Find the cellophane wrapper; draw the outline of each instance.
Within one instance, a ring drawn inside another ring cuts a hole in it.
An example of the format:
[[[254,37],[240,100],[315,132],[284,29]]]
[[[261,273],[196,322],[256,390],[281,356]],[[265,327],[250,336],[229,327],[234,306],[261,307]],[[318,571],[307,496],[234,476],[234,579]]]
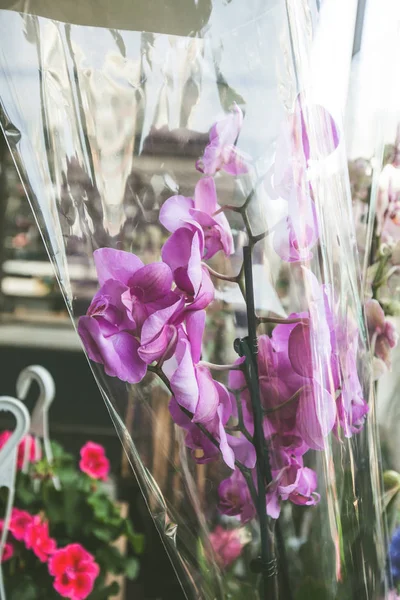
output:
[[[385,553],[380,495],[380,472],[371,371],[360,293],[360,269],[356,246],[342,117],[346,98],[357,6],[352,0],[279,0],[197,0],[145,3],[136,0],[128,4],[87,3],[75,12],[67,3],[6,6],[0,13],[1,48],[0,57],[2,125],[59,281],[69,311],[79,331],[95,377],[187,598],[375,599],[385,597]]]
[[[362,283],[371,347],[374,353],[374,375],[377,394],[377,413],[384,470],[385,501],[389,536],[392,537],[399,524],[398,473],[400,469],[399,454],[399,370],[400,292],[400,113],[397,98],[399,91],[399,80],[393,76],[389,58],[398,46],[400,37],[400,7],[388,1],[382,3],[371,1],[366,8],[362,39],[352,62],[349,96],[347,103],[346,127],[350,177],[357,244],[362,264]],[[376,333],[377,318],[384,321],[389,341],[382,353]],[[398,586],[397,561],[394,542],[389,553],[392,560],[393,587]]]

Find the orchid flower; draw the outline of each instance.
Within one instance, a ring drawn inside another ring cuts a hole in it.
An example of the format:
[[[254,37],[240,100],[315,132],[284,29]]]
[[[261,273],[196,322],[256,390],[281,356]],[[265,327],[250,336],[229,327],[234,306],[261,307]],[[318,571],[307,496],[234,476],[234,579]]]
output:
[[[222,481],[218,487],[219,505],[219,509],[221,513],[230,516],[240,516],[241,522],[246,523],[255,517],[256,511],[254,504],[251,498],[248,486],[243,476],[239,470],[235,469],[233,473],[229,478]]]
[[[206,147],[202,158],[197,161],[196,168],[201,172],[207,175],[213,175],[221,169],[232,175],[237,175],[247,173],[248,169],[245,163],[248,157],[236,149],[235,144],[240,132],[243,121],[243,115],[241,110],[238,105],[234,103],[232,112],[218,122],[211,128],[209,138],[209,143]]]
[[[389,370],[391,366],[390,354],[392,348],[396,347],[398,340],[398,335],[393,324],[385,318],[385,314],[378,301],[374,299],[371,299],[366,302],[365,307],[368,329],[374,352],[377,358],[381,360]]]
[[[94,297],[85,316],[80,317],[78,325],[78,332],[89,358],[95,362],[103,364],[107,375],[132,383],[137,383],[143,378],[146,372],[146,365],[138,354],[140,344],[136,336],[137,327],[132,315],[123,302],[121,297],[130,291],[127,287],[115,280],[108,279]]]
[[[173,233],[181,227],[201,226],[204,236],[204,258],[212,258],[220,249],[228,256],[234,252],[232,232],[224,212],[218,212],[220,208],[218,204],[215,183],[213,177],[207,177],[199,180],[195,188],[194,197],[173,196],[166,200],[160,211],[160,221],[169,232]]]
[[[312,256],[311,250],[319,238],[315,207],[311,195],[311,187],[307,180],[307,173],[311,162],[324,159],[336,149],[339,143],[339,134],[335,123],[331,115],[322,106],[316,105],[306,106],[299,95],[296,99],[293,113],[289,114],[281,129],[277,142],[275,160],[272,168],[265,179],[265,183],[271,198],[285,198],[288,202],[288,209],[287,214],[274,228],[274,248],[278,255],[286,262],[297,262],[309,260]]]
[[[267,512],[271,518],[278,519],[281,508],[281,501],[290,500],[293,504],[302,505],[314,505],[319,502],[320,496],[315,491],[317,487],[317,474],[310,468],[304,467],[303,462],[301,457],[293,457],[285,456],[285,465],[278,471],[273,471],[273,481],[268,488],[267,497]]]

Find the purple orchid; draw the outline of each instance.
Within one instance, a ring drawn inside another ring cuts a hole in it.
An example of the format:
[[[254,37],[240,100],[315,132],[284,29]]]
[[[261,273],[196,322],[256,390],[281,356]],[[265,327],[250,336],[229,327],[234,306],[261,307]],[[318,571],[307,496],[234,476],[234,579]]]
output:
[[[173,233],[184,226],[188,228],[200,226],[204,235],[204,258],[209,259],[221,250],[228,256],[234,252],[232,232],[227,219],[223,212],[218,213],[220,208],[218,204],[215,183],[212,177],[207,177],[200,180],[195,187],[194,198],[179,196],[173,196],[166,200],[160,211],[160,221],[169,232]]]
[[[243,121],[243,115],[241,110],[238,105],[234,103],[232,112],[218,122],[211,128],[209,136],[209,143],[206,147],[202,158],[197,161],[196,168],[201,172],[207,175],[213,175],[221,169],[232,175],[237,175],[247,173],[248,169],[245,163],[250,158],[239,152],[235,146],[236,141],[239,135]]]
[[[240,516],[241,522],[246,523],[255,517],[256,511],[254,504],[251,498],[248,486],[243,476],[239,470],[235,469],[233,473],[229,478],[222,481],[218,487],[219,503],[218,507],[221,513],[230,516]]]
[[[278,519],[281,508],[281,501],[290,500],[293,504],[302,505],[314,505],[319,502],[320,496],[315,491],[317,488],[317,474],[311,469],[303,465],[302,458],[286,456],[284,459],[284,463],[281,469],[272,471],[274,479],[267,489],[267,512],[271,518]]]
[[[293,187],[288,203],[288,215],[274,226],[274,234],[273,245],[276,252],[285,262],[302,262],[310,260],[313,255],[311,251],[318,239],[318,230],[316,212],[314,203],[309,194],[303,190],[298,185]]]
[[[183,321],[185,301],[183,297],[171,291],[166,298],[166,306],[152,313],[145,321],[142,327],[140,341],[141,345],[138,351],[139,355],[146,364],[150,364],[155,361],[162,360],[168,360],[174,354],[178,340],[178,326]]]
[[[288,356],[294,370],[311,384],[305,386],[304,393],[299,399],[299,405],[297,427],[299,433],[310,447],[317,449],[323,448],[324,439],[331,429],[334,420],[334,431],[338,435],[338,426],[342,428],[345,436],[350,437],[362,428],[368,409],[357,373],[358,331],[350,316],[340,321],[333,309],[332,290],[326,285],[320,285],[314,275],[307,269],[303,269],[309,301],[309,324],[298,324],[291,331],[288,342]],[[336,396],[336,410],[333,406],[333,400]]]
[[[122,301],[131,313],[136,325],[136,331],[140,332],[141,327],[148,316],[157,309],[162,307],[166,296],[170,293],[172,282],[172,273],[168,265],[158,261],[145,266],[135,254],[109,248],[102,248],[94,251],[94,259],[100,286],[110,279],[126,286],[126,290],[122,297]]]
[[[204,235],[199,225],[191,223],[190,227],[182,227],[176,230],[163,246],[162,251],[162,260],[171,268],[176,285],[181,290],[189,297],[194,298],[198,293],[202,284],[203,277],[202,260],[204,248]]]
[[[311,185],[307,183],[307,172],[311,163],[325,158],[335,150],[339,143],[339,136],[337,127],[332,117],[322,106],[316,105],[306,106],[299,95],[295,102],[294,112],[288,116],[283,126],[277,142],[275,161],[265,181],[267,189],[271,198],[283,198],[288,200],[288,214],[274,228],[274,248],[278,255],[286,262],[297,262],[309,260],[312,256],[311,250],[319,238],[315,206],[312,198]]]
[[[289,199],[292,193],[293,187],[301,185],[311,161],[317,161],[325,159],[338,147],[340,138],[337,126],[333,118],[325,108],[317,104],[307,105],[299,94],[296,99],[293,112],[288,114],[282,126],[277,140],[275,162],[265,181],[269,193],[272,198],[282,198]]]
[[[78,325],[78,331],[89,358],[95,362],[103,364],[106,374],[131,383],[138,383],[146,373],[147,367],[138,354],[139,342],[135,336],[135,332],[137,328],[131,312],[121,300],[128,289],[123,283],[110,279],[105,282],[92,300],[86,316],[80,317]]]
[[[385,318],[385,314],[378,301],[374,299],[371,299],[366,302],[365,307],[368,329],[372,347],[377,358],[383,361],[387,368],[391,369],[391,362],[390,358],[391,350],[398,344],[398,335],[393,324]]]
[[[225,426],[233,413],[232,396],[223,385],[213,379],[208,368],[200,362],[201,350],[201,344],[205,323],[205,311],[198,311],[187,314],[185,321],[186,332],[182,325],[178,330],[178,339],[174,356],[165,362],[163,369],[169,380],[174,397],[170,405],[170,410],[175,422],[187,430],[186,443],[192,450],[202,449],[203,454],[200,458],[196,455],[197,462],[207,462],[216,458],[219,454],[218,448],[212,443],[196,424],[201,424],[218,442],[223,459],[230,468],[234,468],[235,457],[239,457],[242,462],[250,468],[254,467],[256,458],[253,446],[243,436],[235,437],[226,433]],[[193,415],[192,419],[183,411],[179,407]]]
[[[169,380],[175,398],[178,404],[193,414],[193,422],[206,423],[213,420],[220,405],[223,404],[230,407],[232,413],[232,402],[225,387],[213,380],[209,369],[200,363],[201,353],[201,345],[205,324],[205,311],[196,311],[188,315],[186,319],[186,331],[180,326],[175,354],[164,366],[164,370]]]

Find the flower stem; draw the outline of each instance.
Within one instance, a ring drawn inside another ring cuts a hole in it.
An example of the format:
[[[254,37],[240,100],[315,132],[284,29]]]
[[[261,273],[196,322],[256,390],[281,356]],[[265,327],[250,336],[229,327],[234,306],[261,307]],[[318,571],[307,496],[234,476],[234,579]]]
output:
[[[254,502],[256,502],[256,490],[251,477],[251,471],[239,461],[235,459],[235,465],[240,471],[248,484],[249,490]],[[201,424],[193,421],[193,414],[183,407],[178,404],[180,409],[199,429],[213,445],[220,449],[219,441]],[[173,395],[173,392],[168,379],[162,370],[157,366],[148,366],[148,370],[156,374],[167,388],[169,392]]]
[[[206,267],[210,274],[219,279],[222,280],[238,283],[238,277],[240,276],[230,276],[222,274],[216,271],[206,263],[202,261],[202,266]]]
[[[198,365],[204,366],[212,370],[218,371],[237,370],[241,370],[241,365],[239,364],[228,364],[220,365],[208,362],[208,361],[201,360]]]
[[[308,318],[300,318],[302,317],[296,318],[287,318],[267,317],[257,317],[257,323],[258,325],[263,323],[274,324],[289,324],[302,323],[306,323],[308,322]]]
[[[299,397],[302,392],[307,386],[303,386],[293,394],[289,399],[278,405],[272,408],[268,409],[264,409],[264,413],[267,414],[273,413],[279,410],[293,402]]]
[[[258,356],[257,322],[255,311],[253,278],[252,273],[252,248],[249,244],[243,248],[243,258],[246,298],[248,329],[248,337],[240,340],[235,340],[235,348],[239,355],[245,357],[243,369],[247,385],[249,390],[254,422],[254,430],[253,441],[257,458],[256,466],[257,480],[257,500],[256,507],[259,521],[261,541],[262,597],[266,600],[277,600],[279,596],[278,583],[277,560],[275,554],[275,545],[269,527],[266,509],[266,486],[272,481],[272,477],[267,448],[265,443],[263,427],[263,414],[260,396],[257,354]]]

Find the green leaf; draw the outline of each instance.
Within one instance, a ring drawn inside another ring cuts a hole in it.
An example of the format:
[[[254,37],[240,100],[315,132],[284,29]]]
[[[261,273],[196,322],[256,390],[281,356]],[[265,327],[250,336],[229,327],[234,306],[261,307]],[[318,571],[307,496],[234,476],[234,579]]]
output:
[[[135,532],[132,525],[131,521],[127,520],[125,522],[125,532],[128,539],[133,549],[136,554],[142,554],[144,549],[145,540],[144,535]]]
[[[98,562],[106,566],[108,571],[115,574],[120,574],[124,572],[125,562],[126,559],[116,547],[108,545],[109,546],[103,546],[96,551],[95,555]]]
[[[145,541],[144,535],[136,533],[135,533],[129,537],[129,540],[135,553],[139,555],[143,553],[144,549]]]
[[[133,580],[137,578],[139,571],[139,563],[137,559],[133,557],[129,557],[126,562],[125,569],[125,574],[128,579]]]
[[[120,585],[116,582],[114,582],[105,588],[104,587],[100,589],[93,592],[88,596],[87,600],[107,600],[112,597],[117,595],[120,590]]]
[[[95,537],[101,541],[107,542],[111,542],[115,537],[112,531],[111,531],[106,527],[102,527],[100,524],[99,526],[95,526],[92,528],[92,532]]]

